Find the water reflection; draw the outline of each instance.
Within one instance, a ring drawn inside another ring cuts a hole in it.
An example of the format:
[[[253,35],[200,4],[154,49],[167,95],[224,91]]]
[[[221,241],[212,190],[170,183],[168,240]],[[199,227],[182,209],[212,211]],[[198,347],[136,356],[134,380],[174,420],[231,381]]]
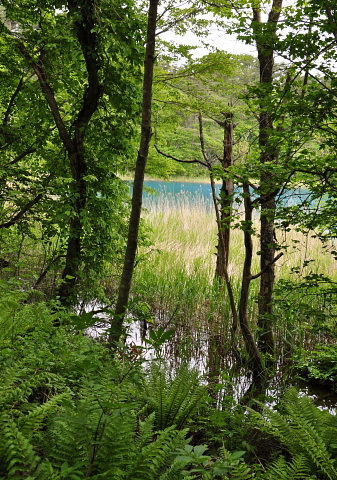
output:
[[[218,377],[210,380],[209,373],[208,357],[209,337],[205,332],[201,336],[199,331],[198,342],[194,343],[196,347],[193,351],[185,349],[180,335],[175,335],[173,339],[163,345],[161,351],[161,356],[175,369],[179,367],[182,362],[188,363],[191,367],[198,370],[206,383],[213,382],[212,387],[215,394],[215,401],[219,409],[228,408],[229,404],[234,405],[239,403],[244,404],[250,403],[253,398],[270,407],[275,406],[286,389],[292,386],[296,386],[300,394],[308,396],[314,400],[315,405],[322,409],[328,410],[331,414],[336,414],[337,398],[337,392],[332,391],[329,387],[322,385],[317,382],[307,382],[302,379],[296,379],[290,382],[286,369],[291,367],[279,365],[274,375],[259,385],[254,383],[251,372],[244,366],[238,367],[230,354],[226,357],[220,359],[220,369]],[[144,341],[145,336],[149,338],[148,331],[144,331],[142,322],[129,316],[125,340],[126,349],[147,361],[157,358],[157,352]],[[96,313],[97,323],[87,330],[87,334],[99,340],[107,337],[106,333],[110,325],[110,319],[103,313]],[[95,311],[99,310],[96,304]]]

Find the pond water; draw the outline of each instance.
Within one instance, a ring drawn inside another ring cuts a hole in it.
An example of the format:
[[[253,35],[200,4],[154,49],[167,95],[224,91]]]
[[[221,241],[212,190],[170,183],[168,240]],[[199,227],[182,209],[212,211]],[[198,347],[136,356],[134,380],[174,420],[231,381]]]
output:
[[[143,207],[150,209],[163,202],[167,202],[170,206],[189,205],[199,206],[201,205],[213,212],[213,204],[212,193],[210,184],[201,182],[186,182],[149,180],[145,182],[144,198]],[[318,385],[309,391],[305,382],[304,385],[298,386],[302,394],[308,395],[315,399],[318,405],[333,412],[337,401],[336,393],[327,392]],[[150,349],[145,349],[146,345],[138,321],[131,321],[129,332],[126,342],[130,347],[135,346],[140,346],[144,348],[142,356],[147,359],[153,358],[154,352]],[[284,206],[296,205],[308,197],[310,191],[303,189],[297,189],[284,191],[279,199]],[[243,372],[234,379],[232,378],[231,394],[235,398],[239,399],[248,388],[251,382],[250,376],[247,372]],[[198,357],[192,357],[190,360],[191,365],[197,368],[204,375],[207,369],[203,362],[207,355],[208,338],[205,338],[204,343],[205,354]],[[279,375],[273,379],[267,393],[270,398],[277,398],[282,388],[282,375]],[[167,358],[172,360],[172,345],[170,341],[165,347]],[[221,184],[217,184],[217,193],[219,194]]]
[[[264,392],[265,404],[271,407],[277,404],[278,400],[289,386],[295,386],[301,395],[309,396],[320,409],[327,410],[332,414],[336,414],[337,397],[337,393],[327,386],[318,382],[308,381],[295,377],[285,387],[281,368],[269,381]],[[236,375],[231,376],[228,369],[224,366],[223,377],[218,383],[223,385],[219,390],[219,399],[227,397],[239,402],[252,385],[252,374],[243,368]],[[144,332],[142,331],[141,322],[129,316],[128,321],[127,335],[125,341],[126,354],[135,354],[147,362],[157,358],[155,350],[144,341]],[[110,318],[104,313],[96,314],[97,322],[95,325],[87,330],[87,334],[95,338],[104,337],[110,325]],[[191,367],[197,369],[203,377],[203,381],[207,384],[207,369],[205,361],[205,356],[192,357],[187,361]],[[171,342],[167,342],[162,349],[162,355],[174,370],[179,367],[181,359],[172,356],[172,346]],[[100,310],[103,306],[99,304],[92,304],[86,308],[89,312],[91,309]],[[205,338],[205,351],[207,351],[207,338]]]

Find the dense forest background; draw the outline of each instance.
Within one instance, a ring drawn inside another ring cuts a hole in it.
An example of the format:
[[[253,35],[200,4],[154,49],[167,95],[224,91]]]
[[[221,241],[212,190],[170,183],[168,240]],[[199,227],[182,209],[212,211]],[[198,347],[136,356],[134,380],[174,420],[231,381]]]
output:
[[[337,7],[332,0],[261,1],[207,2],[76,0],[0,2],[0,305],[0,354],[2,365],[0,395],[0,479],[96,479],[131,480],[238,479],[337,480],[336,435],[336,209],[337,205],[336,114]],[[201,200],[153,195],[143,208],[144,178],[209,182],[212,196],[212,209]],[[208,33],[215,30],[232,34],[256,50],[256,56],[231,54],[212,45]],[[199,58],[194,55],[195,46],[184,44],[185,35],[192,32],[209,51]],[[181,42],[167,41],[167,34],[181,35]]]

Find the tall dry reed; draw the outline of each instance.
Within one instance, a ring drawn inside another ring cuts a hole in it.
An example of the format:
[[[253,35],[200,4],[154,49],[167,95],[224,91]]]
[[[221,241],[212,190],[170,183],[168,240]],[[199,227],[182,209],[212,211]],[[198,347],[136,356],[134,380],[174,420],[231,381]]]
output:
[[[149,303],[157,321],[167,326],[172,326],[180,332],[179,339],[180,349],[192,347],[200,352],[205,344],[204,340],[210,333],[214,335],[223,350],[229,349],[230,333],[232,318],[227,293],[214,280],[217,238],[217,229],[214,212],[207,201],[202,197],[184,195],[168,196],[148,198],[145,203],[144,220],[147,228],[151,246],[141,248],[134,284],[134,295]],[[306,235],[295,230],[285,232],[281,230],[276,234],[279,245],[284,254],[275,266],[277,285],[280,280],[298,282],[311,273],[321,273],[335,277],[336,262],[312,231]],[[292,293],[290,287],[287,292],[278,292],[275,305],[275,330],[279,345],[285,341],[301,343],[304,337],[302,319],[300,312],[304,305],[311,305],[311,318],[308,322],[313,322],[315,307],[319,308],[318,296],[307,294],[301,289],[296,295],[297,300],[302,296],[306,301],[292,303],[292,308],[285,308],[285,298],[291,299]],[[234,228],[232,233],[229,271],[237,298],[241,279],[244,256],[243,236],[240,228]],[[258,280],[253,280],[251,288],[250,317],[253,327],[256,323]],[[259,257],[258,218],[256,218],[254,244],[253,273],[259,273]]]

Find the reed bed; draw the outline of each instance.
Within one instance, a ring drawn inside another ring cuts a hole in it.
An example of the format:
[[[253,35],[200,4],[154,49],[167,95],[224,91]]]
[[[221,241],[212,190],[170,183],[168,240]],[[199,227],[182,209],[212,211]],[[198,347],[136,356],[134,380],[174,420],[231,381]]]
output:
[[[150,304],[155,321],[162,325],[176,328],[176,345],[170,346],[179,356],[186,355],[210,357],[209,347],[213,344],[223,358],[230,349],[230,343],[232,316],[226,290],[214,280],[217,238],[217,229],[214,212],[209,203],[202,197],[183,195],[174,196],[170,195],[146,199],[144,219],[152,246],[142,247],[135,277],[133,295]],[[277,289],[275,304],[275,335],[283,357],[293,355],[295,346],[302,345],[311,338],[316,311],[321,315],[322,299],[316,294],[321,286],[317,285],[317,292],[313,293],[314,288],[296,291]],[[312,231],[305,234],[295,230],[288,231],[277,231],[277,239],[284,254],[276,265],[276,277],[277,285],[281,285],[282,281],[300,282],[301,278],[311,273],[324,274],[336,279],[336,261]],[[232,246],[230,256],[229,271],[233,284],[235,294],[238,299],[244,255],[243,236],[239,228],[232,230]],[[257,298],[258,280],[251,283],[250,317],[253,329],[257,319]],[[259,272],[258,234],[254,238],[254,250],[253,273]],[[256,218],[256,230],[259,222]]]

